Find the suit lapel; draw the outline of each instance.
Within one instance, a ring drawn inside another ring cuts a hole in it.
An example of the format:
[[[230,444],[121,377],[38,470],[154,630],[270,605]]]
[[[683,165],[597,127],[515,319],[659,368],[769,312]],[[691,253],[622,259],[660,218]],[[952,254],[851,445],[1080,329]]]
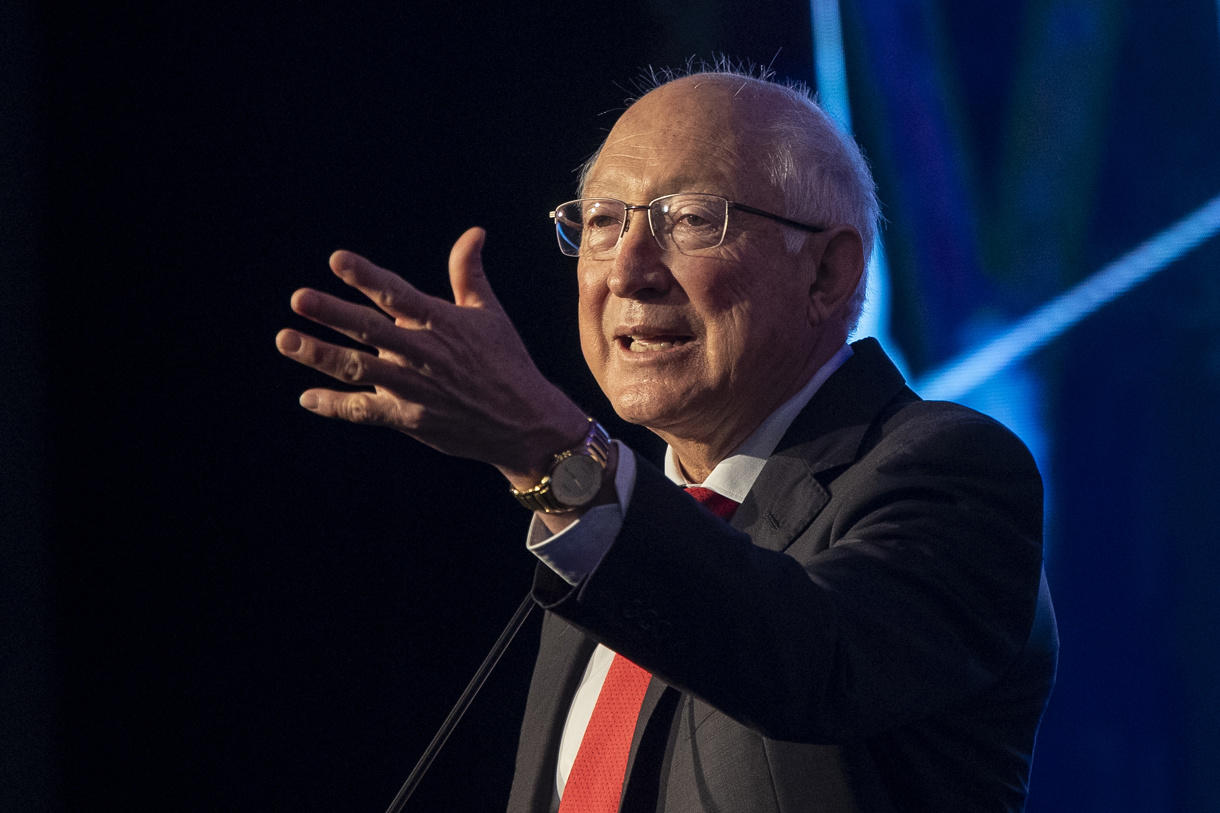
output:
[[[793,422],[758,477],[732,522],[734,527],[750,535],[755,545],[778,552],[783,551],[809,526],[831,498],[827,487],[836,474],[857,460],[868,429],[886,404],[905,389],[905,381],[874,338],[852,343],[853,355],[824,383]]]

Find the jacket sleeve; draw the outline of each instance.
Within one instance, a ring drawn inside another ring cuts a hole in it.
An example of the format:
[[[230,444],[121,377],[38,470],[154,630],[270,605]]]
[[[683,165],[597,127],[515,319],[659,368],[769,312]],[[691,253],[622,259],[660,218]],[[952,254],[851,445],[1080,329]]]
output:
[[[540,570],[534,588],[541,604],[668,682],[767,736],[794,742],[842,742],[870,736],[967,702],[992,688],[1026,651],[1038,599],[1041,564],[1041,481],[1027,449],[1002,426],[976,413],[949,405],[918,403],[905,408],[893,426],[851,466],[814,477],[827,503],[782,551],[764,549],[708,513],[654,469],[641,463],[632,502],[617,538],[596,572],[574,587]],[[791,497],[788,493],[758,495],[765,523],[767,503]]]

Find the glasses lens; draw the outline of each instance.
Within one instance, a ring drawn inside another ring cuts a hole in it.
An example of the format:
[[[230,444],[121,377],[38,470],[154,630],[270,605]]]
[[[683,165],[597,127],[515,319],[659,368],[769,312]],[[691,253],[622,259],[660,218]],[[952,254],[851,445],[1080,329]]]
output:
[[[726,199],[715,195],[689,194],[680,194],[657,199],[650,208],[650,216],[654,233],[665,236],[680,252],[684,253],[717,247],[721,244],[726,230],[728,208]]]
[[[608,199],[584,199],[565,203],[556,209],[555,218],[558,239],[561,250],[565,255],[572,256],[590,255],[594,256],[613,252],[622,233],[626,207],[622,202]]]

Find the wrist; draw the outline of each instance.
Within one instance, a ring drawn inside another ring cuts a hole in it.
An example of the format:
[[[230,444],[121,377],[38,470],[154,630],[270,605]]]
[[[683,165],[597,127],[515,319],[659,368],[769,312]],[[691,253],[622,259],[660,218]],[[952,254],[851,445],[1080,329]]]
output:
[[[533,511],[548,514],[567,514],[587,506],[595,501],[603,490],[607,470],[610,466],[612,449],[608,435],[603,427],[591,418],[585,418],[583,438],[580,442],[552,453],[543,473],[506,473],[512,486],[510,491],[523,506]]]

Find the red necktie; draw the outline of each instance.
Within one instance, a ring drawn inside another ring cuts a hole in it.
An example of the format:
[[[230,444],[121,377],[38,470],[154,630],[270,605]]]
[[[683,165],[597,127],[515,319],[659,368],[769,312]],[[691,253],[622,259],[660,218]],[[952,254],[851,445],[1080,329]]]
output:
[[[706,507],[714,514],[727,522],[731,519],[739,505],[736,501],[701,486],[688,486],[685,491]]]
[[[637,719],[651,676],[648,672],[616,653],[603,684],[564,789],[559,813],[615,813],[619,807],[625,773]],[[691,487],[686,490],[716,515],[727,521],[739,505],[734,501],[703,487]]]

